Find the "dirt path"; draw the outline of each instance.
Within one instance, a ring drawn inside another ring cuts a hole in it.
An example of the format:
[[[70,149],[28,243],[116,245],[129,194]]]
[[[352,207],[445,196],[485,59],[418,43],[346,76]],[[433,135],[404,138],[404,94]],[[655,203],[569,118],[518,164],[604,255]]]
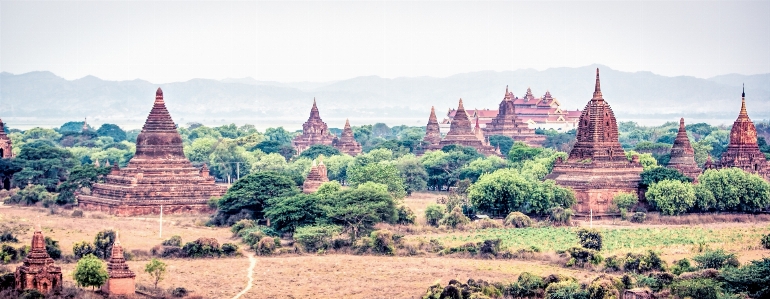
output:
[[[234,296],[233,299],[237,299],[248,292],[252,287],[253,283],[253,272],[257,261],[253,254],[249,252],[246,252],[250,262],[250,265],[248,269],[248,282],[246,287],[239,293]]]

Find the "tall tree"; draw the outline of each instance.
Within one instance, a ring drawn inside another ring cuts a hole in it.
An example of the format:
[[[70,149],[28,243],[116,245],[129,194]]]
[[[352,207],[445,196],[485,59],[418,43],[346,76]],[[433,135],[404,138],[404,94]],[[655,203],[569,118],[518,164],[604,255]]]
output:
[[[113,124],[103,124],[96,132],[99,136],[103,136],[112,137],[115,142],[119,142],[125,140],[126,140],[126,132],[118,126]]]

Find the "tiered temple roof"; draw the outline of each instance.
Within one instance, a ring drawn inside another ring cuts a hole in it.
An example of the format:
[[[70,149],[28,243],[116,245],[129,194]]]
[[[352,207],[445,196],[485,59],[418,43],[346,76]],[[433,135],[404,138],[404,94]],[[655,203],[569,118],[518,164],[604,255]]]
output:
[[[303,125],[303,131],[302,135],[295,137],[292,143],[298,155],[299,154],[306,149],[313,145],[319,144],[332,146],[335,138],[329,131],[327,124],[320,118],[320,114],[316,104],[315,97],[314,99],[309,118]]]
[[[350,125],[349,120],[346,119],[346,122],[343,130],[339,138],[336,138],[333,143],[335,148],[336,148],[342,153],[349,154],[347,155],[355,156],[362,153],[362,148],[360,144],[355,140],[353,132]]]
[[[13,157],[12,147],[12,143],[10,139],[6,133],[5,131],[4,124],[1,119],[0,122],[0,158],[9,158]]]
[[[314,160],[313,160],[311,168],[304,182],[303,187],[303,193],[313,193],[317,191],[321,184],[328,182],[327,169],[321,157],[318,158],[318,163]]]
[[[119,295],[135,294],[135,273],[129,269],[125,259],[123,249],[118,237],[117,235],[111,251],[111,256],[107,264],[108,278],[107,282],[102,287],[102,291],[112,296]]]
[[[447,145],[457,144],[458,145],[473,147],[477,149],[479,153],[487,155],[495,154],[495,149],[484,142],[483,135],[481,139],[471,128],[471,124],[463,105],[462,99],[460,99],[455,117],[451,124],[450,130],[441,142],[436,146],[431,147],[434,149],[439,149]],[[480,128],[478,133],[481,134]],[[476,126],[478,129],[478,122]]]
[[[431,107],[431,111],[428,122],[426,128],[426,133],[423,140],[426,144],[426,146],[435,145],[439,144],[441,140],[441,136],[439,124],[436,116],[434,107]]]
[[[770,175],[767,162],[765,156],[760,150],[757,141],[757,134],[755,126],[747,114],[745,99],[745,89],[742,95],[742,101],[739,115],[732,127],[730,135],[730,140],[727,149],[723,154],[718,164],[718,168],[736,167],[748,172],[758,174],[767,180]]]
[[[28,289],[35,289],[45,294],[62,290],[62,274],[61,267],[54,265],[54,261],[49,255],[46,250],[45,240],[39,227],[33,234],[31,250],[25,258],[22,265],[18,267],[15,272],[15,290],[22,291]]]
[[[613,112],[609,105],[603,98],[600,87],[599,71],[597,68],[595,90],[593,96],[584,109],[580,118],[577,134],[577,142],[570,153],[567,161],[556,160],[552,173],[545,178],[554,180],[560,185],[572,188],[575,192],[577,202],[576,209],[578,214],[598,214],[607,213],[614,195],[620,192],[628,192],[637,193],[642,168],[637,156],[629,162],[618,140],[618,130],[616,120]]]
[[[484,128],[485,136],[500,135],[511,137],[515,141],[521,141],[530,146],[541,146],[545,141],[545,136],[535,134],[535,130],[529,128],[528,124],[524,123],[516,114],[516,108],[513,99],[513,93],[508,91],[507,85],[504,98],[500,103],[498,113]],[[528,90],[529,96],[531,96],[531,91]],[[478,124],[479,118],[476,118]]]
[[[670,159],[667,165],[670,168],[676,169],[692,179],[696,181],[702,170],[697,164],[694,157],[694,151],[690,143],[685,126],[684,119],[681,118],[678,132],[670,153]]]
[[[114,167],[103,183],[94,184],[90,195],[78,194],[78,203],[85,210],[97,210],[121,216],[127,216],[151,214],[158,214],[162,205],[164,213],[210,212],[207,202],[211,197],[222,196],[226,190],[225,186],[215,185],[213,178],[209,176],[208,169],[205,165],[201,170],[194,167],[184,154],[182,140],[164,103],[162,90],[158,88],[154,105],[141,132],[137,138],[135,155],[124,169]]]

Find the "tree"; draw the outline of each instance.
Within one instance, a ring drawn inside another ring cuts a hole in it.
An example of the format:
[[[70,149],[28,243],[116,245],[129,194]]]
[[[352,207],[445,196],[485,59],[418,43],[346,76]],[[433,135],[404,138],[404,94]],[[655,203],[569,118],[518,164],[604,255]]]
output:
[[[655,183],[665,180],[674,180],[682,182],[692,182],[692,179],[686,176],[677,170],[672,168],[662,167],[654,167],[652,168],[647,168],[642,172],[640,185],[645,188]]]
[[[166,264],[156,258],[152,258],[150,262],[147,264],[145,266],[144,272],[148,273],[154,281],[154,286],[157,290],[157,284],[165,278],[166,270]]]
[[[436,204],[431,204],[426,207],[425,212],[426,221],[428,225],[438,226],[438,222],[443,218],[445,213],[446,207],[442,205]]]
[[[503,153],[508,153],[513,145],[514,144],[514,140],[510,137],[501,135],[492,135],[490,136],[489,137],[489,144],[496,147],[499,146],[500,152]]]
[[[403,180],[407,195],[411,195],[412,192],[425,190],[427,187],[427,182],[428,178],[427,173],[420,160],[415,155],[410,154],[400,157],[396,162],[396,166],[400,175]]]
[[[35,141],[24,145],[16,159],[19,164],[23,169],[14,175],[13,180],[17,186],[26,186],[28,183],[45,186],[49,191],[54,191],[60,182],[65,180],[69,169],[73,168],[78,163],[73,156],[68,150],[56,147],[51,142],[43,141]]]
[[[94,254],[98,257],[104,259],[109,259],[111,255],[113,245],[115,241],[116,237],[115,231],[111,230],[103,230],[96,234],[94,241],[94,245],[95,249]]]
[[[338,224],[344,225],[351,234],[352,238],[356,239],[360,232],[370,229],[375,223],[392,221],[398,219],[395,202],[393,198],[387,191],[387,186],[371,182],[367,182],[360,185],[356,188],[347,189],[340,192],[335,196],[336,199],[323,205],[322,208],[328,217]]]
[[[348,165],[355,159],[346,153],[341,155],[337,155],[326,158],[325,157],[323,161],[327,168],[327,175],[330,180],[335,180],[344,185],[347,181],[347,171]]]
[[[268,200],[275,197],[283,197],[292,196],[300,192],[293,181],[288,176],[273,172],[257,172],[242,178],[236,182],[218,202],[219,213],[232,215],[237,213],[244,209],[253,212],[253,216],[258,219],[263,217],[264,213],[263,209]]]
[[[577,235],[580,243],[583,248],[592,249],[592,250],[601,251],[602,247],[603,247],[602,242],[603,238],[601,232],[597,229],[590,229],[582,228],[577,231]]]
[[[61,249],[58,241],[56,241],[49,237],[45,237],[44,239],[45,243],[46,251],[51,258],[53,259],[57,259],[61,258]]]
[[[59,193],[56,200],[58,204],[74,203],[75,201],[74,193],[79,190],[84,188],[91,189],[94,183],[103,182],[105,177],[110,171],[110,167],[96,167],[91,164],[85,164],[72,168],[66,181],[60,184],[57,188]]]
[[[274,140],[265,140],[258,143],[253,149],[258,149],[267,154],[278,153],[286,159],[290,159],[295,153],[294,149],[290,143],[284,143]]]
[[[658,163],[656,159],[649,153],[640,153],[633,151],[629,151],[625,153],[628,160],[631,161],[631,160],[634,155],[638,155],[639,157],[639,162],[642,166],[644,170],[646,170],[658,167]]]
[[[268,202],[264,209],[265,217],[269,219],[273,227],[277,230],[283,232],[293,232],[297,227],[314,224],[325,215],[320,207],[321,198],[313,194],[306,194],[300,193],[295,195],[286,197],[276,197],[268,199]]]
[[[372,182],[382,184],[387,186],[387,191],[391,193],[391,195],[398,199],[403,198],[406,194],[402,177],[398,174],[400,173],[393,162],[385,161],[384,161],[362,165],[355,163],[351,166],[349,166],[347,172],[348,182],[351,187],[355,187],[366,182]]]
[[[757,212],[767,208],[770,204],[770,185],[757,175],[748,173],[738,168],[727,168],[729,169],[711,170],[707,170],[699,176],[698,180],[700,185],[711,193],[714,199],[714,209],[721,211],[730,211]],[[701,190],[699,193],[706,201],[711,198],[706,192]]]
[[[515,142],[508,153],[508,158],[510,161],[515,163],[533,159],[542,153],[544,149],[542,148],[531,147],[522,142]]]
[[[460,169],[469,162],[482,157],[474,148],[457,145],[444,146],[441,151],[431,151],[422,156],[421,160],[428,174],[428,186],[432,186],[434,190],[440,190],[444,187],[450,187],[457,183],[460,179]]]
[[[550,180],[543,182],[530,180],[523,176],[513,169],[501,169],[489,174],[482,175],[480,179],[470,187],[468,195],[470,203],[479,210],[489,212],[494,215],[506,215],[513,211],[519,211],[525,213],[535,213],[544,214],[554,207],[568,208],[577,202],[571,190],[559,186]]]
[[[249,159],[249,153],[235,142],[231,140],[226,140],[219,143],[211,154],[210,157],[210,169],[214,175],[220,178],[236,178],[239,176],[243,177],[243,176],[248,174],[251,167],[251,159]]]
[[[339,150],[331,146],[325,145],[317,144],[311,146],[300,153],[300,157],[311,159],[316,159],[320,155],[324,155],[322,156],[329,157],[335,155],[339,155],[341,154]]]
[[[722,279],[726,284],[726,289],[734,293],[744,293],[752,298],[766,298],[770,297],[770,258],[765,257],[759,260],[752,261],[748,264],[738,268],[727,268],[720,272]]]
[[[100,136],[107,136],[113,138],[114,142],[118,142],[126,140],[126,132],[116,125],[112,124],[104,124],[95,132]]]
[[[69,121],[61,126],[58,130],[59,133],[70,132],[81,132],[83,127],[85,123],[84,121]],[[92,129],[89,124],[88,129],[90,130]]]
[[[480,176],[485,173],[491,173],[498,169],[506,168],[508,165],[507,161],[499,157],[495,156],[491,156],[484,158],[478,158],[472,161],[461,168],[459,178],[462,179],[468,179],[472,182],[477,181]]]
[[[694,206],[696,200],[694,187],[689,183],[684,183],[680,181],[672,180],[664,180],[657,183],[653,183],[645,194],[646,198],[655,209],[659,211],[664,215],[678,215],[684,213]]]
[[[271,154],[264,155],[258,158],[258,160],[251,164],[251,172],[261,172],[266,171],[281,172],[285,171],[288,166],[286,159],[278,153],[269,153]]]
[[[76,268],[73,272],[73,277],[79,287],[91,287],[93,288],[102,286],[108,278],[108,274],[102,261],[97,257],[92,254],[89,254],[78,261]]]
[[[203,138],[198,138],[192,141],[190,145],[184,146],[184,151],[186,156],[190,161],[210,164],[210,157],[219,144],[219,140],[211,137],[205,137]]]
[[[274,141],[278,142],[282,144],[287,144],[291,143],[294,134],[287,131],[282,127],[275,128],[267,128],[264,135],[267,137],[267,140]]]
[[[622,211],[628,211],[635,206],[639,201],[638,197],[635,193],[627,192],[622,192],[614,195],[612,202],[612,206],[613,210],[624,212]]]

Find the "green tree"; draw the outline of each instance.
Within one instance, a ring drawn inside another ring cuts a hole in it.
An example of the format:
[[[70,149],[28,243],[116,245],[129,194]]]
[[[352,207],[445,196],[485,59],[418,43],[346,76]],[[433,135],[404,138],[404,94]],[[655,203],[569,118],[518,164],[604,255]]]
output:
[[[461,168],[459,178],[462,179],[469,179],[473,182],[477,181],[480,176],[485,173],[491,173],[499,169],[506,168],[508,165],[507,161],[499,157],[495,156],[491,156],[484,158],[478,158],[472,161]]]
[[[116,238],[116,233],[112,230],[103,230],[96,234],[94,241],[94,245],[95,249],[94,254],[98,257],[103,259],[107,259],[111,258],[112,248]]]
[[[577,202],[571,190],[559,186],[550,180],[543,182],[529,180],[513,169],[500,169],[490,174],[482,175],[480,179],[470,187],[468,197],[471,204],[479,210],[489,212],[494,215],[506,215],[513,211],[519,211],[525,213],[533,213],[544,214],[554,207],[568,208]]]
[[[278,127],[276,128],[270,128],[266,129],[265,134],[267,140],[274,141],[278,142],[282,144],[290,144],[294,136],[295,135],[287,131],[282,127]]]
[[[403,198],[406,194],[402,177],[399,174],[399,172],[393,162],[381,161],[382,162],[372,163],[364,165],[360,165],[356,163],[348,167],[347,174],[348,178],[348,182],[351,187],[355,187],[366,182],[372,182],[386,185],[389,193],[397,199]]]
[[[60,133],[69,132],[81,132],[83,127],[85,123],[84,121],[69,121],[61,126],[57,131]],[[94,129],[89,125],[88,128],[90,130]]]
[[[35,141],[24,145],[16,159],[19,164],[23,169],[14,175],[13,180],[17,186],[26,186],[28,183],[45,186],[49,191],[54,191],[60,182],[65,180],[69,170],[78,164],[71,153],[65,149],[55,147],[52,143],[45,141]]]
[[[489,137],[489,144],[492,146],[499,147],[501,153],[506,153],[510,152],[510,150],[514,143],[514,141],[511,137],[500,135],[492,135],[490,136]]]
[[[321,198],[313,194],[306,194],[300,193],[295,195],[286,197],[276,197],[268,199],[268,202],[264,209],[265,217],[270,219],[272,226],[277,230],[283,232],[293,232],[297,227],[314,224],[325,215],[320,206]]]
[[[346,153],[341,155],[337,155],[326,158],[323,160],[327,168],[327,175],[330,180],[335,180],[343,184],[347,183],[347,171],[348,165],[355,159]]]
[[[53,259],[57,259],[61,258],[61,249],[58,241],[54,240],[53,239],[49,237],[45,237],[44,239],[45,243],[46,251],[51,258]]]
[[[770,297],[770,258],[764,258],[752,261],[748,264],[738,268],[733,268],[729,267],[721,271],[721,279],[726,285],[726,289],[734,293],[744,293],[752,298],[766,298]]]
[[[145,266],[144,272],[148,273],[152,278],[154,282],[154,286],[157,290],[157,284],[165,278],[166,270],[166,264],[156,258],[152,258],[150,262],[147,264]]]
[[[251,172],[261,172],[265,171],[282,172],[286,170],[288,166],[288,164],[284,157],[277,153],[270,153],[272,154],[263,155],[258,158],[251,166]]]
[[[265,140],[258,143],[253,149],[258,149],[265,153],[269,154],[276,153],[281,155],[287,160],[294,156],[296,152],[294,148],[292,147],[290,143],[282,143],[278,141],[272,140]]]
[[[299,190],[293,181],[288,176],[273,172],[260,172],[251,174],[237,181],[218,202],[219,214],[232,215],[245,209],[253,213],[253,217],[258,218],[262,218],[264,214],[264,206],[270,198],[292,196],[299,193]]]
[[[120,142],[126,139],[126,132],[118,126],[113,124],[103,124],[96,132],[99,136],[103,136],[112,137],[115,142]]]
[[[106,167],[96,167],[91,164],[84,164],[73,168],[70,172],[67,180],[60,184],[57,188],[59,193],[57,196],[56,202],[59,204],[75,203],[74,193],[79,190],[85,188],[90,190],[94,183],[103,182],[106,175],[110,173],[110,168]]]
[[[218,146],[220,141],[214,138],[210,137],[206,137],[202,138],[198,138],[192,141],[190,145],[184,145],[184,151],[186,156],[190,161],[210,164],[211,155]]]
[[[584,248],[590,249],[598,251],[601,251],[603,244],[603,237],[601,233],[598,229],[592,229],[582,228],[577,231],[577,235],[581,246]]]
[[[737,168],[728,168],[730,169],[708,170],[699,176],[699,185],[710,191],[715,200],[715,209],[721,211],[731,211],[756,212],[766,209],[770,206],[770,185],[759,176],[755,174],[751,174]]]
[[[637,194],[630,192],[623,192],[615,194],[612,201],[612,206],[613,210],[618,211],[628,211],[635,206],[636,206],[639,200]]]
[[[73,272],[73,277],[79,287],[91,287],[93,288],[102,286],[108,278],[108,274],[102,261],[97,257],[92,254],[89,254],[79,260],[75,269]]]
[[[664,180],[657,183],[653,183],[645,194],[646,198],[655,209],[666,215],[678,215],[684,213],[693,207],[696,199],[694,187],[689,183],[684,183],[680,181],[672,180]]]
[[[400,175],[403,180],[406,191],[408,195],[416,191],[424,191],[427,187],[427,182],[428,178],[427,173],[419,158],[411,154],[400,157],[396,162],[396,166]]]
[[[237,179],[238,176],[242,177],[248,174],[251,167],[251,160],[249,157],[249,153],[242,147],[232,141],[224,141],[219,143],[210,156],[210,169],[215,176],[224,179],[226,178]]]
[[[446,210],[445,206],[437,204],[431,204],[426,207],[425,211],[425,215],[427,224],[434,226],[438,226],[438,222],[443,218]]]
[[[325,145],[316,144],[311,146],[300,153],[300,157],[308,158],[312,160],[317,158],[321,155],[328,157],[335,155],[339,155],[341,154],[339,150],[331,146]]]
[[[533,159],[538,156],[543,152],[544,148],[531,147],[522,142],[515,142],[508,153],[508,159],[512,162],[516,163],[525,161]]]
[[[346,189],[338,193],[333,201],[324,204],[322,208],[325,212],[327,216],[337,223],[344,226],[350,232],[353,239],[357,239],[359,233],[369,230],[375,223],[382,222],[389,222],[397,219],[397,214],[395,201],[391,195],[387,192],[387,186],[371,182],[360,184],[357,188]]]
[[[646,170],[658,167],[658,163],[656,159],[654,158],[652,154],[648,153],[640,153],[633,151],[629,151],[625,153],[628,160],[630,161],[634,155],[638,155],[639,157],[639,161],[642,166],[644,170]]]
[[[672,168],[662,167],[655,167],[651,168],[647,168],[642,172],[640,185],[643,187],[647,187],[655,183],[665,180],[674,180],[682,182],[692,182],[692,179],[686,176],[677,170]]]

